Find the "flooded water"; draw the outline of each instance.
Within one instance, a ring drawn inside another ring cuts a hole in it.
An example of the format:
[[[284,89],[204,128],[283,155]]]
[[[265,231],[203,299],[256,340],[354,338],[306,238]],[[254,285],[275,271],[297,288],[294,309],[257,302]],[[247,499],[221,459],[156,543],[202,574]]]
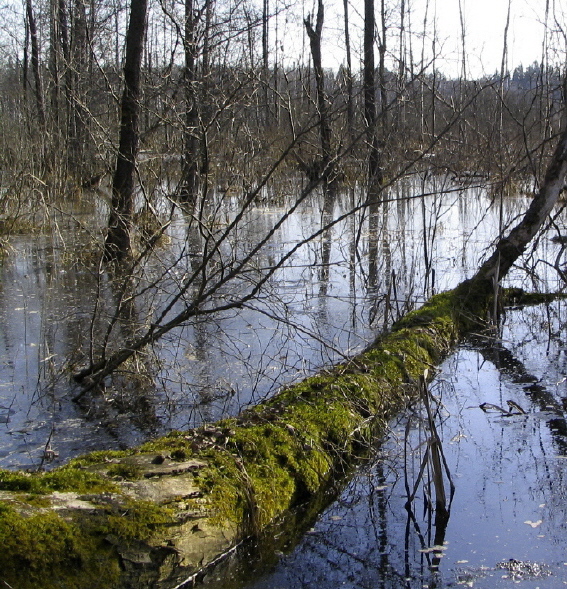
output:
[[[473,271],[502,222],[511,222],[526,207],[527,197],[505,198],[500,206],[484,189],[458,186],[446,177],[403,181],[388,191],[382,205],[371,214],[361,205],[363,195],[356,190],[338,195],[331,207],[325,207],[319,194],[294,202],[294,194],[264,194],[261,200],[243,208],[243,197],[215,194],[198,218],[160,199],[153,206],[171,223],[154,254],[138,268],[130,281],[112,280],[101,265],[91,237],[105,221],[103,200],[92,194],[76,205],[49,209],[49,232],[40,235],[12,237],[10,253],[0,267],[0,467],[38,467],[48,445],[59,454],[54,464],[95,448],[122,448],[167,430],[189,427],[235,414],[285,385],[357,352],[393,321],[437,291],[452,287]],[[165,322],[182,310],[206,287],[212,292],[200,305],[206,311],[172,330],[116,379],[107,379],[102,394],[84,397],[80,406],[70,400],[76,392],[70,376],[104,348],[107,354],[145,329],[163,313]],[[543,239],[535,255],[552,262],[560,247]],[[546,280],[557,275],[544,264],[536,270]],[[262,280],[263,284],[255,298],[245,298]],[[197,280],[187,281],[187,276],[203,266]],[[248,259],[247,255],[262,240],[265,245]],[[203,264],[213,246],[217,253]],[[320,229],[333,220],[330,230]],[[183,287],[185,296],[175,299]]]
[[[548,307],[510,312],[500,341],[472,341],[455,352],[442,366],[430,390],[437,426],[454,491],[447,521],[437,517],[427,504],[435,495],[428,467],[416,488],[429,436],[422,404],[417,404],[393,422],[389,436],[376,450],[374,458],[363,467],[342,491],[339,497],[324,511],[296,547],[280,547],[278,562],[261,574],[248,572],[242,563],[233,570],[234,587],[253,589],[348,588],[445,588],[461,586],[485,589],[513,587],[552,589],[567,585],[567,430],[564,411],[567,388],[565,365],[567,305],[561,302]],[[511,400],[526,412],[503,413],[485,404],[508,408]],[[250,574],[260,577],[251,582],[235,581]],[[445,474],[445,489],[449,496],[449,477]],[[415,496],[408,506],[408,499],[415,491]]]
[[[525,195],[496,199],[482,188],[462,187],[443,177],[404,181],[390,190],[384,203],[370,215],[360,206],[358,191],[339,195],[330,210],[316,194],[300,202],[292,215],[287,213],[294,196],[267,196],[242,212],[242,198],[217,195],[204,212],[209,233],[182,209],[172,209],[165,239],[128,284],[110,278],[90,252],[90,233],[101,220],[93,207],[58,216],[57,230],[38,236],[13,236],[12,250],[0,268],[0,467],[41,467],[46,446],[57,452],[53,466],[88,450],[125,447],[171,429],[189,427],[235,413],[290,383],[358,351],[406,311],[471,275],[504,225],[514,224],[529,202]],[[440,442],[446,459],[445,487],[451,478],[455,488],[448,519],[441,521],[427,507],[429,462],[423,456],[432,435],[419,404],[392,423],[389,436],[295,548],[288,547],[270,571],[247,585],[256,589],[315,587],[507,587],[518,582],[531,589],[567,585],[567,529],[564,470],[567,466],[566,304],[556,304],[508,312],[498,338],[470,341],[445,362],[430,389]],[[105,389],[74,404],[71,375],[105,344],[109,353],[166,311],[166,321],[209,284],[217,285],[202,306],[205,312],[171,331],[116,379],[107,379]],[[543,291],[564,287],[554,266],[563,265],[563,248],[547,236],[540,239],[510,275],[507,283]],[[185,298],[175,299],[186,278],[206,257],[214,235],[221,235],[227,227],[233,227],[208,265],[205,278],[187,287]],[[263,287],[253,299],[245,296],[263,280]],[[564,213],[555,220],[558,230],[565,232]],[[225,281],[225,277],[244,260],[238,275]],[[263,239],[264,246],[247,260],[248,253]],[[332,219],[336,221],[328,231],[319,230]],[[132,300],[117,311],[118,300]]]

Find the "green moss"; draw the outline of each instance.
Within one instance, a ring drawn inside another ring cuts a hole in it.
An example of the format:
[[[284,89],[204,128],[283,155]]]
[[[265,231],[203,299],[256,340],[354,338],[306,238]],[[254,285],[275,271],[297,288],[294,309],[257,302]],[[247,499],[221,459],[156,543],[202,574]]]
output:
[[[529,293],[519,288],[507,288],[502,291],[504,304],[518,306],[532,306],[550,303],[550,302],[567,298],[567,293]]]
[[[183,460],[192,455],[191,441],[187,436],[187,432],[173,431],[164,436],[147,442],[141,445],[138,449],[140,453],[158,453],[167,452],[170,456],[176,452],[177,458]]]
[[[317,397],[310,382],[292,387],[280,397],[249,412],[250,423],[235,429],[224,452],[213,451],[206,458],[209,465],[199,476],[200,487],[209,500],[209,506],[216,522],[227,521],[259,529],[299,501],[318,492],[333,470],[345,457],[355,440],[351,434],[365,419],[344,399],[356,397],[356,390],[368,384],[370,377],[365,376],[361,385],[357,376],[351,375],[348,384],[333,385],[333,389],[320,389]],[[327,386],[337,380],[326,379]]]
[[[45,473],[29,473],[0,470],[0,490],[42,494],[58,491],[73,491],[79,493],[98,493],[115,491],[117,487],[99,475],[67,465],[67,466]]]
[[[131,450],[123,451],[109,450],[95,451],[71,460],[68,464],[69,467],[76,468],[80,468],[111,461],[114,460],[118,460],[135,452],[135,448]]]
[[[28,504],[34,507],[41,508],[46,508],[51,506],[51,501],[48,496],[44,495],[36,494],[32,494],[19,497],[20,501]]]
[[[27,517],[22,515],[0,501],[0,537],[2,541],[2,550],[0,550],[0,580],[9,586],[19,589],[102,589],[116,587],[120,573],[117,560],[113,558],[110,550],[97,538],[86,533],[77,525],[64,520],[56,514],[51,512],[35,514]]]
[[[447,318],[455,322],[459,311],[460,303],[460,294],[455,291],[448,291],[431,297],[423,306],[418,309],[408,313],[394,324],[391,332],[395,332],[403,328],[411,328],[432,323],[442,318]]]
[[[158,528],[173,523],[173,512],[168,508],[149,501],[136,501],[129,499],[122,504],[107,508],[103,515],[99,517],[100,522],[95,528],[100,534],[105,536],[109,534],[116,536],[122,543],[131,540],[143,541],[150,538]]]
[[[139,480],[142,476],[142,470],[139,466],[134,464],[121,463],[117,463],[111,465],[106,472],[107,476],[112,477],[119,477],[128,480]]]
[[[441,357],[455,337],[456,327],[450,318],[439,319],[435,313],[445,311],[450,304],[450,297],[441,296],[424,312],[418,313],[405,325],[399,324],[395,332],[381,339],[375,348],[330,372],[309,378],[283,391],[276,397],[247,411],[227,446],[227,452],[213,452],[206,459],[210,465],[199,477],[201,488],[210,501],[209,505],[218,521],[251,522],[260,527],[286,510],[300,498],[313,494],[322,486],[336,467],[345,464],[357,454],[362,442],[369,439],[377,421],[384,423],[388,416],[407,400],[408,386],[415,385],[426,368]]]

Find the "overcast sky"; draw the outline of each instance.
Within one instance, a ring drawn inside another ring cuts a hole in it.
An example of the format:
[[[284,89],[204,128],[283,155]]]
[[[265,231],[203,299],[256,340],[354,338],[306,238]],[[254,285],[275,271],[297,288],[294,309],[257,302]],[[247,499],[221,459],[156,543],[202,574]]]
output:
[[[508,6],[508,0],[460,0],[464,13],[466,34],[465,45],[467,56],[468,76],[474,78],[500,71]],[[410,27],[414,32],[413,45],[414,61],[421,56],[421,33],[423,29],[424,6],[429,1],[428,18],[429,35],[425,45],[431,48],[434,16],[437,27],[437,51],[440,57],[436,66],[447,75],[458,76],[461,70],[461,30],[458,0],[404,0],[412,9]],[[510,23],[508,33],[508,51],[507,68],[512,71],[519,64],[526,66],[541,61],[546,17],[546,0],[510,0]],[[327,49],[324,55],[328,67],[337,67],[344,59],[343,9],[341,0],[326,0],[324,39]],[[565,42],[561,40],[559,29],[566,27],[567,0],[547,0],[549,4],[547,30],[553,36],[549,48],[560,49],[561,53],[548,51],[549,58],[556,62],[565,62]],[[353,50],[360,59],[363,0],[350,0],[351,32],[353,40]],[[391,7],[389,17],[391,25],[389,44],[390,51],[395,52],[400,0],[387,0],[387,5]],[[315,10],[315,0],[307,0],[303,5],[304,14]],[[296,43],[291,43],[292,36],[286,39],[284,32],[283,47],[298,50]],[[297,14],[296,24],[302,22],[303,15]],[[380,0],[375,0],[376,11],[380,11]]]
[[[474,77],[495,72],[500,70],[508,8],[508,0],[462,0],[465,16],[466,40],[466,50],[470,72]],[[545,26],[545,0],[511,0],[510,9],[510,22],[508,34],[508,67],[512,69],[519,64],[527,65],[541,60]],[[435,0],[439,32],[440,37],[445,39],[445,45],[449,68],[456,73],[458,72],[460,33],[459,0]],[[553,10],[555,4],[555,13],[561,26],[564,26],[564,17],[559,13],[562,4],[567,5],[567,1],[557,2],[550,1],[550,9],[547,26],[549,31],[557,30]]]

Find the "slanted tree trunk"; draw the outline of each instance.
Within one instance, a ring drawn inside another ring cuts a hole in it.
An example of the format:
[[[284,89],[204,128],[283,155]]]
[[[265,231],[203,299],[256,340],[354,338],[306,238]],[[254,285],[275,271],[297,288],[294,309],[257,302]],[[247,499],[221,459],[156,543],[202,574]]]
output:
[[[521,222],[513,228],[507,236],[500,239],[493,254],[483,263],[472,280],[473,283],[486,282],[497,284],[508,272],[512,266],[525,250],[542,226],[556,203],[565,185],[567,170],[567,129],[565,129],[556,147],[546,173],[545,178],[539,190],[535,196]]]
[[[119,148],[112,186],[112,201],[108,232],[105,245],[105,257],[107,261],[120,261],[130,253],[131,247],[130,235],[131,221],[134,205],[134,181],[136,161],[138,152],[141,78],[141,67],[145,38],[147,6],[147,0],[131,0],[130,17],[126,41],[126,52],[124,70],[124,88],[121,105],[121,118]]]

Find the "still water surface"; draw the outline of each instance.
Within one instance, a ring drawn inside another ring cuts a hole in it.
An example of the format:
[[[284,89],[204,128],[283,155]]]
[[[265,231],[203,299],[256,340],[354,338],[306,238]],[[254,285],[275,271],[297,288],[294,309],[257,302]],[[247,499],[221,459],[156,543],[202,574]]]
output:
[[[303,242],[250,305],[180,327],[154,346],[150,386],[145,382],[143,398],[110,385],[103,395],[79,406],[70,401],[73,391],[69,376],[89,347],[90,336],[104,323],[104,311],[111,315],[115,291],[102,271],[81,261],[78,251],[87,247],[94,211],[73,212],[73,223],[62,223],[52,235],[13,237],[13,250],[0,269],[0,467],[38,467],[47,444],[59,453],[54,465],[92,449],[123,447],[171,429],[197,425],[238,411],[291,382],[358,351],[405,311],[418,305],[433,293],[450,288],[472,273],[503,225],[514,222],[529,202],[523,195],[499,200],[480,188],[462,187],[442,178],[400,183],[370,220],[364,211],[340,221],[315,240],[306,239],[326,221],[317,195],[307,200],[274,232],[286,203],[260,202],[249,210],[222,255],[236,258],[273,231],[246,277],[277,264],[283,253]],[[407,490],[416,482],[428,434],[418,404],[391,424],[390,436],[376,449],[376,458],[360,470],[294,549],[288,547],[273,570],[247,586],[256,588],[337,587],[507,587],[519,583],[528,588],[567,585],[566,488],[567,447],[563,397],[567,395],[565,304],[509,311],[497,340],[470,341],[443,364],[431,390],[438,412],[437,426],[455,491],[447,526],[439,526],[424,508],[424,487],[421,483],[409,512],[406,508]],[[148,265],[138,285],[150,283],[167,259],[180,261],[170,268],[160,290],[139,296],[133,313],[140,324],[164,307],[203,244],[184,215],[179,212],[168,229],[167,242]],[[544,236],[511,273],[508,283],[544,291],[563,287],[553,266],[563,262],[561,246]],[[220,199],[211,214],[220,226],[238,213],[238,198]],[[506,408],[508,399],[518,404],[527,414],[505,416],[499,412],[484,412],[479,406],[485,402]],[[360,198],[354,193],[339,195],[331,214],[337,220]],[[242,280],[216,296],[224,300],[248,285]],[[564,218],[556,218],[557,228],[564,231]]]

